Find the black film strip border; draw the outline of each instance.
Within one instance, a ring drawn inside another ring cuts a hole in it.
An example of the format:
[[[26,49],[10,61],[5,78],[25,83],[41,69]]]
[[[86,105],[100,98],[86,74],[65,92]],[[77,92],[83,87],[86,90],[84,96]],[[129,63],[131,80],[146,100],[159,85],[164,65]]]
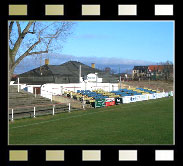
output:
[[[2,26],[6,26],[8,20],[15,19],[30,20],[28,19],[49,20],[53,19],[56,20],[109,20],[176,20],[176,8],[175,1],[171,0],[167,1],[156,1],[158,0],[151,1],[145,0],[142,3],[142,0],[136,1],[137,0],[132,1],[128,0],[120,1],[115,0],[110,2],[106,2],[101,0],[93,0],[95,1],[88,0],[84,1],[80,0],[74,2],[63,0],[55,0],[51,1],[45,0],[44,2],[40,1],[34,2],[30,0],[22,0],[18,1],[14,0],[9,0],[6,5],[6,9],[2,14],[5,21],[2,24]],[[35,164],[38,165],[69,165],[74,164],[79,165],[93,165],[93,161],[82,161],[82,150],[101,150],[101,161],[94,161],[94,165],[103,165],[107,164],[116,165],[128,165],[128,163],[132,163],[132,165],[146,165],[150,163],[154,165],[167,165],[167,162],[170,165],[181,165],[177,162],[182,162],[183,151],[179,143],[180,139],[183,138],[181,134],[176,134],[176,145],[146,146],[126,146],[128,145],[120,146],[102,146],[98,145],[90,146],[38,146],[9,146],[5,143],[3,147],[4,149],[0,151],[0,162],[3,161],[8,165],[27,165],[31,166]],[[100,4],[101,8],[101,12],[100,16],[81,16],[81,4]],[[28,4],[28,16],[8,16],[9,9],[8,8],[9,4]],[[118,4],[137,4],[137,16],[118,16]],[[60,17],[61,16],[45,16],[45,4],[59,4],[64,4],[64,15]],[[173,5],[173,16],[155,16],[154,11],[154,4],[168,4]],[[54,162],[46,161],[46,150],[64,150],[64,161],[58,162]],[[9,152],[12,150],[28,150],[28,161],[9,161]],[[119,150],[137,150],[137,161],[119,161]],[[155,161],[155,150],[168,150],[173,151],[173,160],[168,162],[168,161]],[[1,142],[3,139],[6,143],[7,136],[1,138]],[[181,118],[176,116],[176,120],[181,120]],[[6,129],[7,128],[3,129],[3,133],[6,133]],[[7,116],[5,113],[1,115],[5,117]],[[178,130],[183,128],[179,127]]]

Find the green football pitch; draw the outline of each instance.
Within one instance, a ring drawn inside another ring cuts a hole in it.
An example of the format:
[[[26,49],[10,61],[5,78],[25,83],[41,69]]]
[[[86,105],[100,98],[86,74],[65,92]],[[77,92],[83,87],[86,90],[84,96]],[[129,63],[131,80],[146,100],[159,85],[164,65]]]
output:
[[[54,115],[40,116],[40,117],[15,120],[9,123],[9,145],[27,144],[31,145],[35,144],[46,145],[55,144],[53,145],[66,144],[68,145],[73,144],[84,144],[82,145],[91,144],[95,144],[99,145],[110,144],[116,145],[123,144],[173,144],[173,118],[174,120],[173,111],[173,97],[164,98],[153,100],[144,101],[101,108],[78,111],[74,111],[70,113],[62,113]]]

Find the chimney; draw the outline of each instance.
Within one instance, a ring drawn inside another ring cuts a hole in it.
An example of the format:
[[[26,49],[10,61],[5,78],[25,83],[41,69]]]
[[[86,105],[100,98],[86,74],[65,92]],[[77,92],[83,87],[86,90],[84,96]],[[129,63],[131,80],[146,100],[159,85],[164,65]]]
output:
[[[93,68],[95,68],[95,63],[92,63],[91,66]]]
[[[49,59],[45,59],[45,65],[49,65]]]

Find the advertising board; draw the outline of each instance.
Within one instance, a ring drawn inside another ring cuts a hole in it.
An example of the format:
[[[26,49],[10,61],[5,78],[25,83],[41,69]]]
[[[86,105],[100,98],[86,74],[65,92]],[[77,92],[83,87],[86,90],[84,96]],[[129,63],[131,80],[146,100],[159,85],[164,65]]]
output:
[[[147,94],[148,98],[148,100],[153,99],[153,94]]]
[[[157,98],[161,98],[164,97],[164,93],[157,93]]]
[[[115,98],[106,98],[105,100],[105,104],[106,106],[110,106],[115,105]]]
[[[148,95],[146,94],[142,95],[141,96],[141,101],[148,100]]]
[[[126,103],[130,103],[131,102],[130,99],[131,96],[126,96],[122,97],[122,99],[123,101],[121,102]]]
[[[168,97],[168,92],[165,92],[165,93],[164,97]]]
[[[135,95],[136,99],[136,101],[141,101],[141,95]]]
[[[157,97],[157,93],[153,93],[152,95],[152,99],[156,99]]]
[[[130,102],[136,102],[136,96],[131,96],[130,98]]]
[[[115,103],[116,105],[121,104],[122,104],[122,98],[118,97],[119,98],[115,98]]]
[[[171,91],[170,94],[170,96],[173,96],[173,91]]]
[[[105,99],[96,99],[95,102],[95,108],[98,108],[106,106],[105,105]]]

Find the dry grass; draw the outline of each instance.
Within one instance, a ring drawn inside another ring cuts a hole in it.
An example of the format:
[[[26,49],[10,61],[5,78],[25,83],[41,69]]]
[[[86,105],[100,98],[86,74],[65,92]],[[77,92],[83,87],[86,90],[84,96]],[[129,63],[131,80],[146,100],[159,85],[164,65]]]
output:
[[[129,86],[133,87],[144,88],[144,87],[149,88],[155,90],[163,91],[163,88],[165,92],[169,91],[173,91],[173,82],[159,81],[130,81],[128,82],[123,82],[122,84],[122,88],[128,88]]]

